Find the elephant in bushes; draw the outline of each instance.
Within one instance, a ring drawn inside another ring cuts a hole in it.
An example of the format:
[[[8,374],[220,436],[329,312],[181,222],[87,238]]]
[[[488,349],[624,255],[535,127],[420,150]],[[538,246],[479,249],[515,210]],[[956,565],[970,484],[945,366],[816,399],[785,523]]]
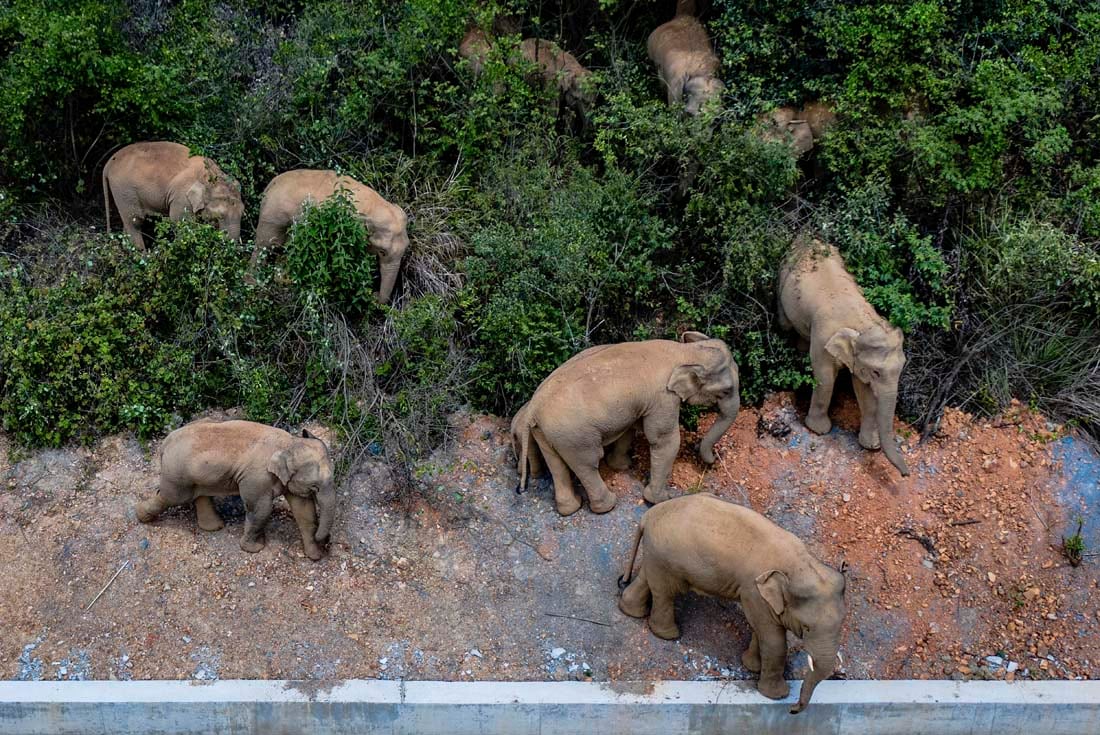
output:
[[[388,304],[396,282],[402,258],[409,245],[407,230],[407,216],[403,210],[387,201],[371,188],[351,178],[329,170],[303,170],[286,171],[271,180],[264,192],[257,226],[251,268],[255,268],[261,253],[269,247],[283,245],[292,222],[301,215],[306,202],[321,203],[340,189],[347,190],[368,231],[372,250],[379,257],[381,277],[378,301]]]
[[[683,105],[689,115],[698,115],[707,101],[721,96],[725,86],[717,76],[720,65],[719,59],[712,50],[711,43],[702,24],[693,15],[679,14],[670,21],[661,25],[651,33],[647,41],[648,55],[658,68],[658,75],[667,87],[669,105]]]
[[[210,532],[224,527],[212,504],[211,496],[240,494],[245,506],[247,516],[240,546],[245,552],[259,552],[265,545],[264,530],[272,512],[274,498],[285,495],[301,532],[305,554],[314,561],[323,557],[320,545],[327,542],[334,519],[336,496],[333,464],[326,444],[304,429],[299,437],[270,426],[239,420],[220,422],[204,420],[186,425],[168,435],[162,444],[160,486],[156,495],[136,505],[138,521],[150,523],[167,508],[194,501],[200,527]]]
[[[760,674],[758,690],[768,697],[779,699],[789,695],[789,685],[782,679],[787,653],[786,630],[802,638],[809,657],[810,675],[803,683],[798,702],[791,707],[791,714],[805,709],[817,685],[831,675],[837,664],[840,633],[845,613],[845,576],[814,558],[801,540],[754,511],[705,493],[676,498],[652,508],[642,517],[620,585],[628,583],[618,603],[626,615],[641,618],[648,614],[650,630],[659,637],[673,640],[681,635],[674,616],[675,596],[689,591],[738,601],[754,633],[741,659],[746,669]],[[630,581],[639,546],[644,551],[637,577]]]
[[[786,329],[793,329],[808,343],[812,367],[816,383],[805,425],[817,434],[826,434],[832,429],[828,414],[835,378],[842,368],[849,369],[861,413],[860,444],[869,449],[880,448],[903,477],[910,472],[895,442],[893,421],[900,375],[906,361],[902,331],[877,314],[847,270],[837,249],[818,241],[799,238],[779,272],[779,324]]]
[[[681,341],[655,340],[595,346],[575,356],[547,376],[513,423],[513,439],[518,448],[520,491],[525,488],[529,461],[533,468],[539,455],[553,476],[557,511],[566,516],[578,510],[582,504],[573,487],[570,470],[580,479],[588,496],[590,509],[598,514],[612,510],[616,501],[597,471],[605,447],[611,446],[607,464],[618,470],[628,467],[634,425],[640,424],[650,445],[651,469],[643,497],[653,504],[669,499],[668,478],[680,445],[679,415],[681,403],[718,406],[720,415],[702,440],[699,451],[704,463],[714,463],[713,447],[734,421],[739,409],[739,371],[725,343],[696,332],[686,332]]]
[[[141,226],[149,215],[166,215],[174,221],[190,216],[218,225],[232,240],[239,240],[243,207],[239,187],[211,159],[200,156],[192,156],[187,146],[170,142],[142,142],[126,146],[114,154],[105,165],[102,176],[107,231],[110,231],[112,197],[123,222],[124,231],[139,249],[145,249]]]

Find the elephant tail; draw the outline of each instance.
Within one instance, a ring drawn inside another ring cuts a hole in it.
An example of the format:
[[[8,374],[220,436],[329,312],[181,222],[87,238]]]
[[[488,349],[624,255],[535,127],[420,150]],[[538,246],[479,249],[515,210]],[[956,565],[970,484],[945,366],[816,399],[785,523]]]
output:
[[[531,438],[531,431],[532,427],[530,421],[525,421],[521,427],[518,435],[519,445],[518,463],[519,467],[519,483],[516,489],[516,493],[520,494],[526,491],[530,442]]]
[[[632,549],[623,573],[618,580],[618,585],[620,589],[625,588],[630,582],[633,575],[633,571],[639,547],[644,533],[645,516],[644,514],[636,529],[632,545]]]
[[[107,166],[104,166],[102,177],[102,181],[105,213],[106,225],[106,231],[109,235],[111,231],[110,200],[110,192],[108,178]]]

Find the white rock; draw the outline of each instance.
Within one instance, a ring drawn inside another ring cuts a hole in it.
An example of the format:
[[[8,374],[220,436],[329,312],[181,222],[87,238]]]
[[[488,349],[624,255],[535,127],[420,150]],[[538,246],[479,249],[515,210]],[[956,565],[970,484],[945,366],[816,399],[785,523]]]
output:
[[[552,659],[557,659],[566,653],[565,649],[559,647],[551,650],[550,654]]]

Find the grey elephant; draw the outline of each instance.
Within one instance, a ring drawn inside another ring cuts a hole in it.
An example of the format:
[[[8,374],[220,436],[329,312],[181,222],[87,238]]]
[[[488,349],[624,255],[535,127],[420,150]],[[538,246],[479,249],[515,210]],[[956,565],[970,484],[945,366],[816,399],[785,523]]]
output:
[[[369,233],[371,249],[380,259],[380,287],[377,296],[380,303],[387,303],[390,299],[399,273],[401,261],[409,245],[406,214],[401,208],[388,202],[373,189],[350,177],[338,174],[334,171],[301,169],[285,172],[273,178],[264,191],[255,237],[255,246],[250,267],[254,269],[261,254],[267,249],[284,244],[290,225],[300,216],[307,202],[320,203],[332,196],[339,189],[346,190]]]
[[[526,486],[528,464],[536,465],[531,439],[535,440],[539,454],[553,476],[556,508],[564,516],[579,510],[582,502],[574,490],[570,471],[579,478],[587,494],[591,511],[598,513],[610,511],[617,501],[598,473],[598,464],[609,446],[608,465],[618,470],[629,467],[633,428],[639,423],[650,445],[650,478],[644,489],[645,500],[657,504],[669,498],[668,479],[680,445],[679,413],[682,402],[703,406],[718,405],[719,417],[702,439],[698,452],[705,463],[714,463],[713,446],[731,426],[739,411],[739,371],[725,343],[697,332],[685,332],[679,342],[662,339],[591,347],[557,368],[540,385],[512,425],[513,441],[519,448],[517,455],[521,492]]]
[[[246,508],[245,526],[240,546],[245,552],[259,552],[265,545],[264,529],[272,513],[274,498],[285,495],[300,531],[306,556],[317,561],[323,554],[319,545],[327,542],[334,519],[336,496],[333,464],[326,444],[304,429],[298,437],[275,427],[239,420],[220,422],[201,420],[175,430],[166,437],[161,448],[160,484],[156,494],[138,504],[135,510],[139,522],[149,523],[169,507],[195,502],[199,527],[208,531],[217,531],[224,526],[213,505],[212,496],[240,495]]]
[[[835,247],[807,237],[799,237],[781,268],[779,276],[779,325],[793,330],[808,343],[815,384],[805,425],[817,434],[826,434],[832,429],[828,413],[835,380],[841,369],[849,369],[861,414],[860,445],[869,449],[881,448],[888,459],[904,477],[909,470],[896,444],[893,425],[899,379],[906,361],[902,331],[880,316],[866,300]]]
[[[777,700],[789,695],[789,687],[783,676],[787,653],[786,631],[801,637],[809,656],[810,675],[803,683],[798,702],[789,710],[795,714],[806,707],[817,685],[831,675],[837,665],[840,634],[845,614],[845,576],[812,556],[802,541],[753,510],[720,499],[706,492],[669,500],[648,510],[639,524],[620,585],[628,584],[619,599],[620,610],[631,617],[647,617],[650,630],[661,639],[676,639],[681,634],[674,615],[675,597],[689,591],[738,601],[753,632],[741,661],[747,670],[759,673],[759,692]],[[643,553],[637,576],[630,581],[640,545]]]
[[[721,96],[725,86],[718,77],[720,63],[712,48],[711,43],[702,24],[692,14],[678,14],[674,18],[655,29],[647,39],[648,55],[657,67],[659,77],[666,86],[669,105],[683,105],[688,115],[698,115],[707,101]],[[678,6],[678,13],[683,9]]]
[[[126,146],[114,154],[105,165],[102,176],[107,232],[111,229],[111,200],[113,200],[122,220],[124,231],[139,249],[145,249],[141,226],[149,215],[166,215],[174,221],[190,216],[218,225],[232,240],[239,240],[243,206],[239,187],[213,160],[202,156],[192,156],[187,146],[170,142],[141,142]]]

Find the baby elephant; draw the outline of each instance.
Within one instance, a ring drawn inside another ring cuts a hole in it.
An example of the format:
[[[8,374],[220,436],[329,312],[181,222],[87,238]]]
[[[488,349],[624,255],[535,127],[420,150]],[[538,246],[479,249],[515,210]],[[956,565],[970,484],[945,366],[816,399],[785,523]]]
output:
[[[167,508],[195,501],[199,527],[210,532],[224,527],[214,508],[211,496],[240,494],[246,509],[246,521],[240,546],[245,552],[259,552],[265,545],[264,529],[272,512],[274,498],[285,495],[301,532],[305,554],[314,561],[323,557],[319,545],[327,542],[334,518],[336,496],[333,466],[326,444],[303,429],[300,438],[280,429],[252,422],[238,420],[219,422],[200,420],[169,433],[162,445],[160,486],[156,495],[136,505],[138,521],[150,523]]]
[[[710,41],[704,28],[694,16],[680,15],[655,29],[648,38],[647,47],[649,56],[658,68],[658,75],[667,87],[669,105],[680,105],[686,96],[685,111],[691,115],[698,115],[707,100],[721,95],[725,85],[718,79],[719,60],[712,50]]]
[[[525,487],[529,462],[534,470],[540,455],[553,476],[556,507],[563,516],[579,510],[582,502],[574,491],[570,470],[577,475],[586,490],[592,512],[609,512],[617,502],[598,473],[598,465],[606,447],[611,446],[607,464],[616,469],[626,469],[630,462],[630,447],[635,424],[640,424],[650,444],[651,469],[644,496],[647,501],[657,504],[669,498],[668,479],[680,445],[679,413],[682,401],[701,406],[718,405],[720,415],[700,443],[700,457],[708,464],[714,463],[713,447],[735,420],[739,409],[739,371],[725,343],[696,332],[685,332],[681,341],[655,340],[596,346],[584,351],[564,363],[548,376],[513,421],[512,434],[519,466],[520,492]]]
[[[840,632],[845,613],[845,576],[814,558],[800,539],[748,508],[730,503],[706,493],[675,498],[652,508],[641,519],[620,585],[629,582],[618,603],[624,614],[640,618],[649,614],[649,629],[660,638],[674,639],[681,635],[673,614],[675,596],[689,591],[738,601],[753,632],[748,648],[742,653],[742,664],[750,671],[759,672],[759,692],[779,700],[790,693],[783,675],[787,652],[786,630],[802,638],[809,657],[810,675],[803,683],[798,702],[790,708],[793,715],[806,707],[818,683],[829,677],[837,665]],[[629,581],[640,544],[644,552],[637,577]]]
[[[837,249],[818,241],[799,238],[779,271],[779,325],[785,329],[793,329],[808,342],[812,368],[816,381],[805,425],[815,433],[826,434],[832,429],[828,413],[835,379],[841,369],[848,368],[861,413],[860,444],[869,449],[881,448],[888,459],[904,477],[909,470],[896,445],[893,424],[900,375],[906,361],[902,331],[877,314],[847,270]]]

